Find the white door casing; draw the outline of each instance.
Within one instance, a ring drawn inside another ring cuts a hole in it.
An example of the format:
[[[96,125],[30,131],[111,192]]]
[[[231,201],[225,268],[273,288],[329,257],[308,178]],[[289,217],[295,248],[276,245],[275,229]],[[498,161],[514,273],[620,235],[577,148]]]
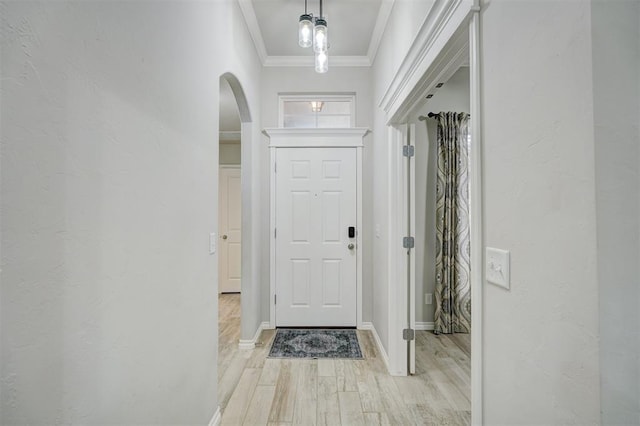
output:
[[[362,319],[362,233],[360,229],[362,222],[362,155],[364,136],[370,131],[365,128],[319,129],[273,128],[262,131],[269,139],[269,145],[271,153],[270,206],[271,239],[270,250],[270,301],[269,326],[273,328],[280,322],[276,320],[276,246],[276,203],[277,199],[276,170],[276,157],[279,150],[285,148],[355,148],[356,156],[355,166],[356,186],[356,221],[354,225],[356,229],[355,247],[356,269],[356,325],[359,329],[364,326]],[[277,235],[281,236],[281,231],[277,230]],[[278,171],[283,166],[278,165]],[[282,298],[278,296],[278,303]]]
[[[220,178],[219,185],[219,291],[224,293],[241,291],[241,260],[242,256],[241,245],[241,173],[240,167],[220,166],[219,173]]]
[[[276,159],[277,168],[276,177],[276,326],[356,326],[356,234],[349,238],[348,227],[356,227],[356,148],[312,148],[281,148],[277,150]]]

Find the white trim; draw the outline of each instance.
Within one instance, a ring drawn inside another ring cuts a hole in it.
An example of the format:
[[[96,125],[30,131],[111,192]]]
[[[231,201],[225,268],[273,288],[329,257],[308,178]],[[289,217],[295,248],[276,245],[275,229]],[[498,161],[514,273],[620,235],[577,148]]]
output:
[[[404,163],[408,169],[405,175],[407,201],[403,204],[408,207],[405,217],[407,221],[407,236],[416,237],[415,210],[415,181],[415,156],[410,157],[405,157]],[[416,330],[415,311],[416,303],[413,302],[416,292],[416,276],[415,271],[416,259],[415,250],[409,250],[408,269],[408,291],[407,298],[409,307],[408,312],[408,328]],[[416,370],[415,360],[416,344],[416,339],[409,340],[409,374],[415,374]],[[407,144],[415,149],[416,141],[416,125],[412,122],[409,126],[409,136]]]
[[[483,424],[482,398],[483,380],[482,347],[483,325],[482,321],[483,309],[482,293],[484,284],[483,251],[483,198],[482,175],[483,171],[481,129],[480,50],[479,9],[478,0],[437,0],[433,8],[415,40],[409,52],[380,104],[387,115],[388,124],[404,118],[414,99],[425,87],[425,78],[436,78],[435,69],[442,73],[444,68],[460,63],[460,49],[455,48],[458,36],[468,30],[468,48],[470,72],[470,103],[472,147],[470,155],[470,167],[472,171],[470,176],[471,200],[470,222],[471,254],[471,280],[472,320],[471,343],[471,385],[472,425]],[[390,290],[390,319],[396,310],[408,312],[408,305],[392,304],[402,297],[402,285],[394,292]],[[400,219],[396,216],[402,214],[398,208],[390,209],[389,236],[393,235],[403,228]],[[396,166],[390,158],[389,169],[389,189],[402,188],[393,181],[398,179]],[[401,263],[390,250],[389,289],[395,274]],[[390,320],[389,343],[391,349],[401,333],[399,329],[393,328]],[[394,145],[396,136],[392,132],[389,137],[390,145]],[[390,203],[397,202],[391,195]],[[395,359],[392,351],[390,361]],[[390,152],[389,156],[395,156],[395,152]],[[390,124],[388,129],[394,129]],[[448,54],[449,60],[444,59]]]
[[[275,326],[273,325],[268,321],[263,321],[261,324],[262,331],[263,330],[270,330],[275,329]]]
[[[364,232],[363,223],[363,155],[363,146],[358,146],[356,149],[356,202],[357,209],[356,216],[357,225],[356,230],[356,290],[357,294],[356,311],[357,314],[356,321],[357,328],[362,325],[362,314],[363,274],[363,246],[362,237]],[[360,139],[361,141],[364,136],[364,133]]]
[[[373,323],[371,322],[361,322],[359,326],[357,328],[361,330],[373,330]]]
[[[243,350],[254,349],[255,345],[259,338],[262,332],[265,328],[265,324],[269,327],[269,323],[265,322],[259,323],[259,325],[252,339],[240,339],[238,345],[239,349]]]
[[[396,112],[415,88],[419,79],[423,76],[445,45],[457,30],[469,16],[471,12],[477,8],[477,0],[436,0],[433,5],[391,83],[379,103],[385,112],[388,123],[397,122]]]
[[[462,66],[469,63],[468,32],[466,28],[461,28],[454,35],[452,39],[443,49],[420,79],[417,80],[414,90],[410,93],[402,104],[396,110],[392,119],[395,122],[405,122],[409,114],[417,108],[424,102],[425,96],[433,93],[437,90],[437,84],[448,81],[451,76]]]
[[[241,169],[241,165],[239,164],[219,164],[219,169]]]
[[[484,198],[482,177],[483,173],[483,163],[482,159],[483,145],[481,127],[482,120],[481,107],[480,28],[480,14],[479,9],[474,11],[469,27],[470,88],[471,138],[472,142],[470,156],[470,174],[471,216],[470,221],[471,257],[471,271],[478,271],[470,277],[472,309],[471,354],[471,425],[483,425],[483,398],[482,394],[483,386],[483,317],[484,305],[483,298],[484,276],[484,231],[483,202]]]
[[[230,141],[235,142],[241,141],[241,131],[220,131],[219,134],[219,141],[222,142],[226,142]]]
[[[275,328],[276,327],[275,302],[276,289],[275,285],[276,279],[276,272],[275,268],[276,260],[275,254],[276,250],[276,241],[274,231],[276,228],[276,181],[275,177],[276,159],[276,149],[270,149],[270,170],[269,174],[270,178],[270,227],[268,231],[270,236],[270,288],[269,311],[270,325]],[[268,132],[264,131],[262,132],[271,138]]]
[[[415,325],[415,330],[420,331],[433,331],[434,329],[434,322],[417,322],[416,320]]]
[[[208,424],[208,426],[216,426],[220,425],[221,421],[221,410],[220,406],[218,406],[213,416]]]
[[[366,328],[366,329],[371,330],[373,336],[379,352],[384,362],[385,366],[390,373],[390,366],[388,354],[386,352],[379,336],[376,329],[375,328],[372,323],[366,323],[370,325],[370,328]]]
[[[386,29],[393,7],[395,0],[383,0],[381,3],[377,19],[372,33],[367,55],[370,64],[373,64],[379,48],[382,37]]]
[[[238,3],[245,20],[248,30],[254,43],[255,48],[261,62],[264,64],[268,56],[265,45],[255,11],[253,7],[252,0],[238,0]]]
[[[364,143],[363,138],[369,133],[369,129],[365,128],[339,128],[331,129],[315,128],[311,129],[305,128],[268,128],[263,130],[263,133],[270,138],[269,143],[269,148],[288,147],[362,147]],[[301,143],[301,139],[304,139],[304,143]]]
[[[362,247],[363,221],[363,203],[362,199],[363,187],[363,139],[371,130],[364,128],[315,129],[280,128],[263,129],[264,134],[270,138],[269,146],[270,150],[270,226],[269,230],[270,238],[270,279],[269,322],[272,327],[276,326],[275,304],[276,284],[276,240],[274,231],[276,226],[276,157],[278,148],[295,147],[345,147],[356,148],[356,222],[357,235],[356,244],[356,325],[359,329],[362,325],[363,259]]]
[[[405,235],[406,229],[405,222],[406,212],[404,188],[402,147],[407,133],[407,125],[389,126],[388,163],[388,185],[390,196],[388,206],[388,256],[389,260],[388,277],[388,317],[389,373],[394,376],[407,376],[407,352],[408,346],[402,335],[402,331],[408,324],[407,302],[408,292],[406,275],[407,271],[406,252],[402,245],[402,239]]]
[[[315,62],[314,56],[292,56],[267,56],[263,62],[263,67],[307,67],[314,66]],[[368,56],[331,56],[329,53],[329,67],[369,67],[373,64]]]

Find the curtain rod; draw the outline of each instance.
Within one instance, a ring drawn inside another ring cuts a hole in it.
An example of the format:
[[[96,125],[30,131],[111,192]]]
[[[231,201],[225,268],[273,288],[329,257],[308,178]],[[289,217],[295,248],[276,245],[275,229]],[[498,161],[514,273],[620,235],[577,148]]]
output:
[[[417,118],[421,121],[424,121],[428,119],[426,118],[434,118],[439,116],[440,114],[441,113],[436,113],[430,112],[426,115],[428,116],[420,116]],[[470,118],[470,115],[469,116]]]

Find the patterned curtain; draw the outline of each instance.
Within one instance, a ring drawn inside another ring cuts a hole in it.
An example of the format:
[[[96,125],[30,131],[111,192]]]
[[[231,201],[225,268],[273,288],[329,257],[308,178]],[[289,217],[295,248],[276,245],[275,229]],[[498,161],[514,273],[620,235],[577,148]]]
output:
[[[447,333],[469,333],[471,328],[470,269],[468,157],[469,146],[468,131],[469,115],[465,113],[441,112],[438,116],[437,138],[438,148],[438,164],[436,196],[436,235],[437,243],[436,256],[435,325],[434,330],[436,334]]]

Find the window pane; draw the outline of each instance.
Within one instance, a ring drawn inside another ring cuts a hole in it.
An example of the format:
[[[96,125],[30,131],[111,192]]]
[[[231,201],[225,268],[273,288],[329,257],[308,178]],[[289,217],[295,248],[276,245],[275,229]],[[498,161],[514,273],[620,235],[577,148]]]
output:
[[[315,115],[284,115],[284,128],[315,128],[316,124]]]
[[[315,127],[329,128],[333,127],[338,128],[350,127],[354,124],[351,119],[353,100],[354,99],[348,96],[330,99],[320,96],[316,97],[293,99],[287,100],[283,98],[282,107],[282,119],[283,127],[288,128],[317,128]]]
[[[336,101],[330,101],[324,103],[322,110],[321,109],[320,114],[338,114],[349,115],[351,114],[350,107],[350,102]]]
[[[350,116],[323,116],[321,114],[318,118],[318,123],[317,128],[346,128],[350,127]]]

